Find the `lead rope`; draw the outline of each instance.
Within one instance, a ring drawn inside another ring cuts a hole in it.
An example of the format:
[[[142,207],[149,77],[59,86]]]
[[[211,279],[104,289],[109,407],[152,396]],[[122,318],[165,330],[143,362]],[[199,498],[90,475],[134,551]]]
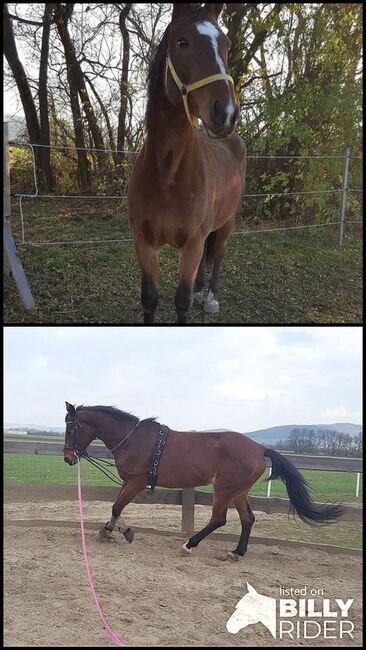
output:
[[[85,567],[90,588],[96,607],[97,611],[102,623],[103,628],[105,629],[111,641],[117,646],[124,646],[123,642],[115,635],[104,618],[95,590],[91,571],[87,554],[84,525],[83,509],[82,502],[81,484],[80,465],[80,460],[78,457],[77,468],[77,486],[79,507],[81,532],[83,555]]]

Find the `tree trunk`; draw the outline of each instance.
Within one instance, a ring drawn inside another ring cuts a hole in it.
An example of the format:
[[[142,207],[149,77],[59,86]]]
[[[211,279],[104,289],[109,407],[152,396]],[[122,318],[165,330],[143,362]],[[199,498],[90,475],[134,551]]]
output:
[[[30,143],[36,144],[40,144],[40,129],[36,107],[33,98],[26,74],[18,55],[16,44],[13,31],[12,20],[9,15],[7,4],[4,4],[4,50],[5,56],[13,74],[19,93],[25,116]],[[43,176],[40,169],[40,162],[39,147],[35,147],[35,155],[37,179],[41,180]]]
[[[68,72],[68,78],[72,88],[71,94],[75,100],[75,91],[78,93],[81,101],[88,124],[92,134],[95,148],[103,150],[105,147],[101,131],[99,127],[95,113],[89,98],[85,83],[84,76],[79,63],[77,59],[75,49],[68,30],[68,21],[71,17],[74,5],[67,4],[66,7],[58,2],[56,14],[56,23],[58,30],[64,49]],[[103,151],[97,151],[96,156],[98,161],[99,171],[102,172],[106,168],[108,159],[106,155]]]
[[[125,151],[126,141],[127,113],[128,99],[128,81],[130,52],[130,46],[129,33],[127,27],[127,21],[128,15],[132,7],[132,3],[127,3],[120,13],[119,23],[122,36],[123,46],[122,71],[120,86],[120,93],[121,99],[119,115],[117,147],[120,152]],[[125,158],[124,153],[118,153],[118,159],[122,162]]]
[[[51,190],[53,183],[51,166],[50,145],[50,131],[49,118],[48,95],[48,69],[49,47],[49,42],[51,25],[55,4],[51,3],[45,3],[44,24],[42,38],[39,77],[39,101],[40,123],[40,145],[40,160],[43,178],[43,182],[45,189]]]

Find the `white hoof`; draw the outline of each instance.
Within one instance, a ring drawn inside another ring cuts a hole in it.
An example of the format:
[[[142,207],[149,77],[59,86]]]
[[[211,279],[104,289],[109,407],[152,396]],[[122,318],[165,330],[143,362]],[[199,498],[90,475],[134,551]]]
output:
[[[219,312],[219,304],[217,300],[216,300],[212,291],[209,291],[206,301],[203,308],[204,308],[205,313],[211,314],[215,314]]]
[[[237,554],[232,552],[228,552],[228,559],[234,562],[235,562],[239,561],[240,557],[242,557]]]
[[[193,303],[198,305],[202,307],[205,303],[205,298],[203,294],[203,291],[199,292],[194,292],[193,295]]]
[[[187,543],[189,542],[186,542],[186,543],[182,545],[181,552],[182,556],[183,555],[191,554],[192,553],[192,549],[191,548],[187,548]]]

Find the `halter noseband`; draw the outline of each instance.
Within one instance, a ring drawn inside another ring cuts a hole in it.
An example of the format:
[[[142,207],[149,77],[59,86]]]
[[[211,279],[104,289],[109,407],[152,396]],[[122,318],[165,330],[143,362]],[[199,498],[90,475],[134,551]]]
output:
[[[187,85],[187,84],[182,83],[174,67],[169,54],[167,54],[165,69],[165,87],[167,93],[167,85],[168,69],[170,72],[173,79],[181,92],[185,111],[188,119],[193,128],[197,128],[199,124],[198,118],[191,115],[188,105],[188,94],[192,91],[219,80],[225,80],[230,81],[234,85],[234,79],[228,74],[220,73],[212,75],[193,83]]]

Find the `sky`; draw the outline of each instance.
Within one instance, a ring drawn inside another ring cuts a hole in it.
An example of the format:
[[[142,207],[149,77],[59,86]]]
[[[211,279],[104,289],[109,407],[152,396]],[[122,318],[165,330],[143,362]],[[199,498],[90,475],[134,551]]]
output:
[[[65,401],[78,405],[114,405],[141,418],[157,416],[159,421],[177,430],[226,428],[244,432],[285,424],[329,424],[339,422],[361,423],[361,327],[120,327],[4,327],[4,420],[8,423],[64,427]]]

